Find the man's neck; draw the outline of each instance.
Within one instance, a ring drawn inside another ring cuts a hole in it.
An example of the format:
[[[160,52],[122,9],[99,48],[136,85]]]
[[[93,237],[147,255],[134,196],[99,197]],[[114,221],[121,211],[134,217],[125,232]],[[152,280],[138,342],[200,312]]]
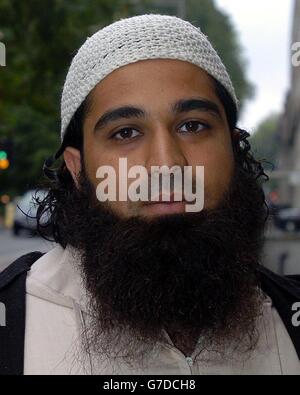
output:
[[[181,351],[186,357],[188,357],[192,355],[195,349],[198,342],[199,336],[199,331],[187,330],[189,331],[180,331],[169,328],[168,327],[167,332],[168,334],[175,347]]]

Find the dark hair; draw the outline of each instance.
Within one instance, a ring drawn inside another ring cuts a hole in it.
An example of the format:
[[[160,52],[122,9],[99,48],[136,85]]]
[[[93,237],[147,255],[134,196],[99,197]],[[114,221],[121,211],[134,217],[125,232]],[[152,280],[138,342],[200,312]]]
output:
[[[63,143],[64,147],[71,146],[78,149],[82,152],[83,144],[83,123],[89,108],[88,99],[85,99],[84,101],[77,110],[71,120],[66,131]]]
[[[65,247],[63,239],[60,234],[60,228],[59,224],[61,216],[63,213],[63,206],[76,187],[69,171],[66,166],[64,160],[55,171],[51,170],[47,174],[52,174],[51,178],[43,188],[47,188],[49,191],[46,197],[42,200],[35,199],[38,205],[37,216],[37,232],[44,238],[58,243]],[[255,159],[251,151],[251,146],[248,140],[250,134],[244,130],[237,127],[238,117],[238,112],[235,104],[232,98],[226,89],[217,80],[213,78],[216,93],[224,108],[231,135],[232,143],[235,159],[240,168],[247,173],[252,175],[257,180],[261,179],[268,180],[268,177],[265,172],[263,166],[263,162]],[[62,152],[66,146],[71,146],[83,153],[83,124],[90,105],[88,97],[80,106],[75,113],[67,128],[63,144],[59,152]],[[48,218],[47,225],[41,220],[41,216]],[[48,238],[50,233],[52,237]]]

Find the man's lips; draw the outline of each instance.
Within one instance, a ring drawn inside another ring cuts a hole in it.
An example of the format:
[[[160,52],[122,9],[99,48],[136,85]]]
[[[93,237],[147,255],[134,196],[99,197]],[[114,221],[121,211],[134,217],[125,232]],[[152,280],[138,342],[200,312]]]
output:
[[[184,199],[179,201],[174,199],[176,198],[175,194],[171,194],[168,199],[168,201],[165,195],[160,195],[156,201],[152,201],[146,202],[143,204],[143,208],[146,212],[147,214],[160,215],[173,214],[185,212],[185,207],[187,203]]]
[[[182,213],[186,211],[185,208],[186,204],[185,200],[180,202],[156,202],[152,204],[147,204],[143,206],[143,210],[145,210],[145,213],[155,215],[164,215],[171,214]]]

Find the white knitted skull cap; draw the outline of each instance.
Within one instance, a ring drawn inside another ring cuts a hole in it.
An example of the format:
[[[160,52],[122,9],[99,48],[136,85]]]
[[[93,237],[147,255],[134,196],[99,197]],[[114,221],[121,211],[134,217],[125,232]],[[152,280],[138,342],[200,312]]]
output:
[[[190,23],[174,16],[154,14],[146,14],[119,20],[103,28],[87,39],[73,59],[66,78],[61,99],[61,140],[74,114],[91,91],[98,83],[115,70],[125,65],[148,59],[174,59],[186,61],[198,66],[221,83],[226,89],[238,108],[238,103],[232,83],[224,65],[217,53],[201,30]]]

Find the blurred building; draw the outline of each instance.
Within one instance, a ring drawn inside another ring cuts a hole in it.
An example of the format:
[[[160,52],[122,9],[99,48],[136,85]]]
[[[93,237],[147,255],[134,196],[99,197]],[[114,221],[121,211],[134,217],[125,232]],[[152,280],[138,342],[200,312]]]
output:
[[[290,205],[294,207],[300,207],[300,66],[297,67],[293,66],[291,61],[291,85],[286,99],[285,110],[280,122],[280,136],[281,152],[279,160],[279,169],[282,173],[280,180],[280,186],[279,190],[282,203]],[[300,0],[295,0],[292,34],[292,43],[300,42]]]

